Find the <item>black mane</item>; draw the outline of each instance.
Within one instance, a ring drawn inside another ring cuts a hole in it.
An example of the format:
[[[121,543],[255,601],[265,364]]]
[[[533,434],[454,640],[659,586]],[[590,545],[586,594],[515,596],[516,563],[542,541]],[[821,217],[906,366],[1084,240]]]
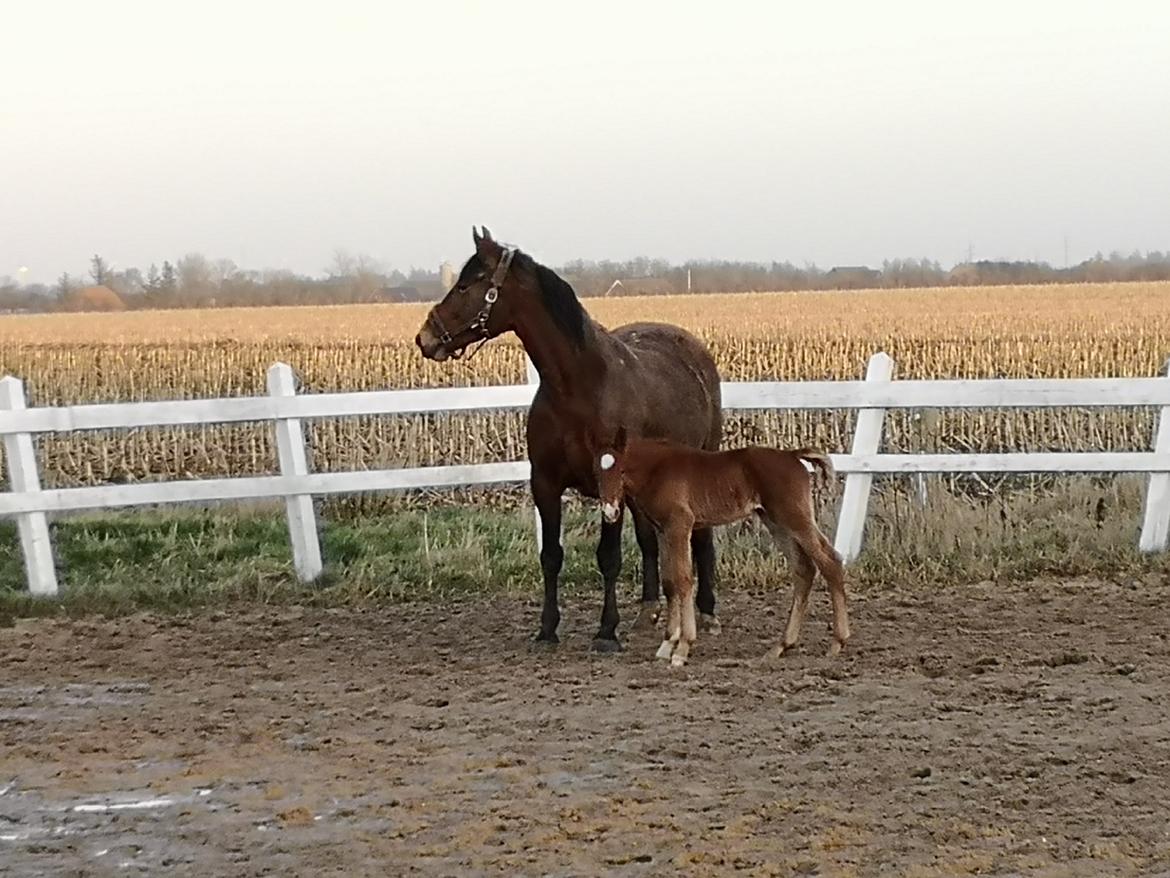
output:
[[[522,253],[518,253],[516,259],[529,263],[537,277],[543,303],[556,324],[576,343],[583,343],[585,335],[585,312],[572,287],[553,271]]]

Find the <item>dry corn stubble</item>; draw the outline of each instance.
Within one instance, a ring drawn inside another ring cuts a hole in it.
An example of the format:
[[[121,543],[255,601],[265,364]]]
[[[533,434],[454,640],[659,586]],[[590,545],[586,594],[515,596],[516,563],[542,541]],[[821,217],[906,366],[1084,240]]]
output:
[[[1152,376],[1170,355],[1170,283],[1141,283],[885,291],[789,293],[585,300],[586,308],[605,326],[646,318],[670,321],[691,328],[708,343],[725,380],[856,379],[873,351],[884,350],[893,355],[901,378]],[[523,352],[512,338],[494,341],[469,362],[436,364],[422,360],[411,340],[427,309],[417,305],[356,306],[8,316],[0,318],[0,372],[24,378],[34,405],[263,394],[265,369],[278,359],[291,363],[310,392],[523,382]],[[39,443],[45,486],[272,472],[275,455],[265,424],[42,437]],[[524,458],[524,413],[358,418],[312,424],[313,466],[322,471]],[[1140,450],[1150,447],[1154,418],[1149,411],[1058,411],[899,413],[887,419],[887,448],[894,450]],[[846,413],[793,412],[729,415],[726,442],[813,443],[837,452],[848,447],[852,418]]]

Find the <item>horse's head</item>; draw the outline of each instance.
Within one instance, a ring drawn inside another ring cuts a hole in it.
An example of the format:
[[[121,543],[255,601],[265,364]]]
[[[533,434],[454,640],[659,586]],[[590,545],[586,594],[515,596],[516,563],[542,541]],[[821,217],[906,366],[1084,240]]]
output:
[[[624,458],[627,448],[627,435],[625,427],[619,427],[612,442],[599,445],[594,455],[594,463],[597,479],[599,496],[605,520],[612,523],[619,519],[624,501]]]
[[[512,315],[516,298],[523,289],[511,267],[516,250],[502,246],[495,241],[485,226],[480,234],[473,226],[475,254],[467,260],[453,286],[441,301],[430,310],[416,338],[416,343],[425,357],[440,362],[449,358],[459,358],[470,345],[488,340],[512,328]]]

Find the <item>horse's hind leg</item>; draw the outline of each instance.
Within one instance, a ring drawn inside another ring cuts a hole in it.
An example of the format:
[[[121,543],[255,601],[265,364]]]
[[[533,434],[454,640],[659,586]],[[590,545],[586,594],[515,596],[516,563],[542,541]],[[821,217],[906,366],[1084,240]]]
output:
[[[816,567],[806,551],[778,526],[766,517],[765,522],[768,526],[776,543],[786,554],[791,570],[793,582],[793,594],[787,623],[781,643],[768,653],[773,657],[778,657],[794,647],[798,641],[802,624],[807,612],[810,594],[815,578]]]
[[[634,524],[636,538],[642,557],[642,604],[633,626],[634,630],[653,630],[656,626],[660,613],[659,598],[660,585],[659,568],[659,552],[658,535],[652,524],[632,503],[629,507]]]
[[[721,624],[716,616],[715,580],[716,556],[714,541],[714,532],[712,528],[695,529],[691,536],[691,545],[697,581],[697,601],[703,630],[708,634],[717,635],[721,632]]]

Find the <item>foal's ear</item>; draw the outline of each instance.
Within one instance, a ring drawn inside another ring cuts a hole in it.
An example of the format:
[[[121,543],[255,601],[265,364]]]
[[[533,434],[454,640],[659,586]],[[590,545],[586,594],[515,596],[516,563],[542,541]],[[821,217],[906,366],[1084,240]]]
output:
[[[619,454],[625,451],[628,437],[626,428],[624,426],[620,426],[617,430],[614,439],[614,448]]]

